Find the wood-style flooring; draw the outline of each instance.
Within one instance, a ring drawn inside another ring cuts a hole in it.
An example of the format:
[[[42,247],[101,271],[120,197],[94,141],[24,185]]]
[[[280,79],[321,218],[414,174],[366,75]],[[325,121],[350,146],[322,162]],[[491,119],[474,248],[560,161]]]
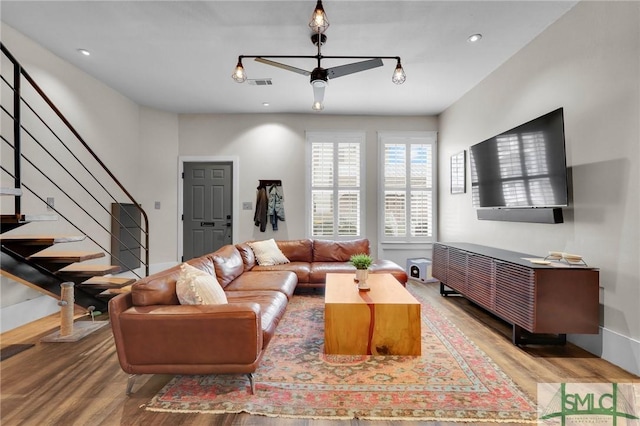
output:
[[[343,425],[395,425],[403,422],[354,420],[348,421],[314,420],[273,418],[243,414],[218,415],[157,413],[145,411],[144,406],[172,377],[167,375],[149,375],[138,378],[133,395],[126,397],[125,390],[128,376],[119,367],[110,327],[105,327],[75,343],[40,343],[40,338],[57,330],[59,323],[56,315],[2,334],[0,338],[2,347],[17,343],[36,343],[35,347],[26,350],[0,363],[0,424],[4,426],[23,425],[212,425],[315,425],[320,426]],[[472,340],[485,352],[535,401],[537,382],[640,382],[640,377],[631,374],[571,344],[564,346],[534,346],[522,348],[511,345],[511,327],[507,324],[460,297],[440,297],[437,284],[424,284],[428,287],[430,300]],[[446,422],[407,422],[409,424],[454,425]]]

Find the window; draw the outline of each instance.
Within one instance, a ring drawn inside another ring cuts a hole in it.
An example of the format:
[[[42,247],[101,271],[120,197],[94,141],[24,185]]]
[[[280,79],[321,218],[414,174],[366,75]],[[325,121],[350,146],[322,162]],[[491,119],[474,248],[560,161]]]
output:
[[[436,132],[422,132],[418,133],[379,133],[380,185],[380,214],[379,218],[381,242],[428,242],[434,240],[435,222],[434,218],[435,204],[435,154]]]
[[[309,166],[308,171],[309,190],[308,195],[308,203],[310,207],[309,224],[308,228],[310,237],[333,239],[361,237],[363,235],[362,222],[364,185],[363,172],[364,147],[365,135],[361,132],[352,133],[314,132],[307,132],[307,138]]]

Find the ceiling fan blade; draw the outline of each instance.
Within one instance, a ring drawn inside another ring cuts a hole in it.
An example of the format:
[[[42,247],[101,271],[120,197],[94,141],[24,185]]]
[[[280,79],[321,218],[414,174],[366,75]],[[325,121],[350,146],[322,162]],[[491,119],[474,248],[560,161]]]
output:
[[[310,72],[296,67],[291,66],[277,62],[262,58],[258,57],[259,58],[255,58],[255,61],[259,62],[280,68],[307,76],[311,74]]]
[[[382,66],[384,62],[379,58],[376,58],[368,60],[334,67],[326,69],[328,78],[335,78],[346,75],[370,69]]]

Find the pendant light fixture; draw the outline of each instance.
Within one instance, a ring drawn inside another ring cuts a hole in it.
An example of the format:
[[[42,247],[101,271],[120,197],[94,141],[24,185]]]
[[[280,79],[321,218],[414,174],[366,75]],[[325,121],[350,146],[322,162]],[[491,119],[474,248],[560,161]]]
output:
[[[382,66],[384,59],[393,59],[397,61],[392,77],[392,83],[401,84],[406,81],[406,74],[401,64],[401,58],[397,56],[324,56],[321,52],[321,47],[327,40],[325,32],[329,26],[329,22],[321,0],[318,0],[308,25],[312,29],[311,41],[317,48],[317,55],[240,55],[232,77],[238,84],[247,81],[247,75],[242,62],[243,58],[252,58],[256,61],[310,77],[310,82],[313,89],[314,99],[311,110],[320,111],[324,110],[324,93],[330,79],[355,73]],[[271,60],[270,58],[285,59],[299,58],[316,60],[316,67],[310,71]],[[321,59],[363,59],[362,61],[350,63],[329,68],[322,68]]]

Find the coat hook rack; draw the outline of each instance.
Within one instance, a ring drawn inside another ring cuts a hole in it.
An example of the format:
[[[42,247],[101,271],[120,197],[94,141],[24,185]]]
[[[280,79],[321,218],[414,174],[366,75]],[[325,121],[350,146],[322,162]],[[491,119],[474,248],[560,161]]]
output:
[[[259,180],[259,188],[276,185],[277,186],[282,186],[282,184],[281,180]]]

